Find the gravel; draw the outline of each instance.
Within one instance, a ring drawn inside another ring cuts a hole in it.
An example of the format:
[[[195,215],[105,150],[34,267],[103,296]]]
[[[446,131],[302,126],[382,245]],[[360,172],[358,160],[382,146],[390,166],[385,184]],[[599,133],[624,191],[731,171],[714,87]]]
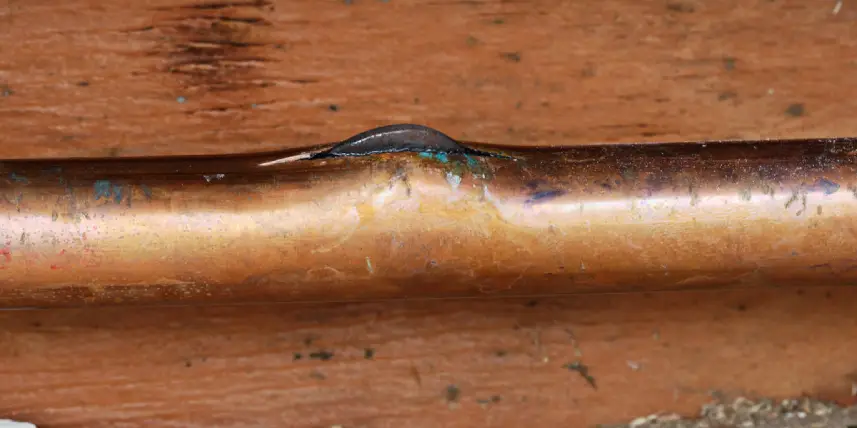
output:
[[[626,424],[607,426],[602,425],[601,428],[791,428],[857,428],[857,406],[841,407],[834,403],[805,398],[776,401],[767,399],[753,400],[741,397],[730,403],[717,402],[704,405],[698,418],[685,418],[675,414],[657,414],[637,418]]]

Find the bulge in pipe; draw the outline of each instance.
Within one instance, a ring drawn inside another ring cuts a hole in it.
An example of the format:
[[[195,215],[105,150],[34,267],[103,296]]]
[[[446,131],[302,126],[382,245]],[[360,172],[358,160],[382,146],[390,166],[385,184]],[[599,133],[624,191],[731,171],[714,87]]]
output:
[[[857,282],[857,143],[854,139],[606,145],[551,148],[504,147],[457,142],[437,131],[412,124],[375,129],[340,143],[294,151],[226,156],[106,159],[14,160],[0,161],[0,306],[8,308],[141,303],[172,304],[270,301],[339,301],[399,298],[464,297],[664,290],[736,286],[849,285]]]

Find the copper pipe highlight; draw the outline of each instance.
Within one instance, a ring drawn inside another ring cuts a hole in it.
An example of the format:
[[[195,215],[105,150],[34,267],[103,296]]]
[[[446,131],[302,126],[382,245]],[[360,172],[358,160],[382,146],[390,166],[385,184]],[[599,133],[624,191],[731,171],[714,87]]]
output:
[[[580,146],[544,149],[504,148],[477,144],[433,145],[431,135],[408,132],[367,148],[356,143],[322,146],[306,150],[234,156],[121,159],[15,160],[0,162],[0,307],[96,304],[346,300],[675,289],[724,286],[843,285],[857,283],[857,139]]]

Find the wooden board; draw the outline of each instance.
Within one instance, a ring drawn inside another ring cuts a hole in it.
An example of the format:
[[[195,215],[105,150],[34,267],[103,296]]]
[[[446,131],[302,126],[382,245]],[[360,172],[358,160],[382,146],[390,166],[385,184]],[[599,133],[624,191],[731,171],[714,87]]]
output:
[[[549,145],[617,141],[670,141],[699,139],[857,136],[857,88],[854,84],[857,8],[848,2],[780,0],[702,2],[692,0],[516,1],[205,1],[149,0],[144,2],[9,0],[0,4],[0,157],[117,156],[255,151],[338,140],[373,126],[394,122],[415,122],[439,128],[457,138],[509,144]],[[712,396],[750,394],[783,397],[803,394],[848,400],[855,370],[857,290],[820,288],[804,293],[778,289],[739,292],[596,296],[539,300],[388,303],[307,307],[283,305],[204,308],[137,308],[2,312],[0,323],[0,415],[51,426],[287,426],[316,427],[589,425],[616,422],[657,411],[692,413]],[[588,367],[598,389],[564,365],[578,361]]]
[[[338,140],[373,126],[394,122],[414,122],[436,127],[457,138],[513,144],[570,144],[603,141],[660,141],[699,139],[857,135],[857,86],[851,84],[857,65],[856,7],[845,5],[834,15],[835,1],[766,0],[705,2],[696,0],[514,1],[438,1],[392,0],[299,1],[151,0],[146,2],[10,0],[0,7],[0,98],[0,157],[128,155],[249,151]]]
[[[258,426],[355,427],[592,426],[597,423],[613,423],[660,411],[693,414],[713,397],[810,395],[843,400],[849,399],[857,354],[857,289],[817,289],[804,291],[775,290],[583,296],[572,298],[446,302],[439,301],[317,306],[283,305],[202,308],[92,309],[0,313],[0,413],[47,426]],[[578,362],[587,368],[594,386],[579,372],[563,367]]]

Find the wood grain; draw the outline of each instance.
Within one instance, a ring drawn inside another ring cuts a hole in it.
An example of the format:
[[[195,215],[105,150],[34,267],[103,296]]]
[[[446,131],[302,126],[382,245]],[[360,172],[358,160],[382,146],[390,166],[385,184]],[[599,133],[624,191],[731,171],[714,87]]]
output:
[[[363,427],[582,426],[618,422],[658,411],[691,413],[714,396],[759,395],[779,397],[803,393],[830,398],[848,399],[851,385],[848,375],[857,369],[857,342],[848,339],[857,334],[857,289],[822,288],[803,291],[765,290],[588,296],[531,300],[441,301],[315,306],[281,305],[233,307],[60,310],[0,313],[0,362],[0,413],[49,427],[82,426],[250,426]],[[562,366],[578,361],[587,367],[597,389],[579,374]]]
[[[8,0],[0,4],[0,158],[141,155],[245,152],[339,140],[373,126],[394,122],[414,122],[436,127],[458,138],[508,144],[551,145],[614,141],[670,141],[699,139],[857,136],[856,7],[846,1],[834,14],[836,1],[739,0],[468,1],[90,0]],[[399,426],[580,426],[620,421],[657,411],[692,413],[713,395],[755,394],[778,397],[806,394],[848,401],[855,368],[857,290],[822,288],[800,293],[775,289],[653,295],[610,295],[540,300],[385,303],[354,305],[96,309],[0,312],[0,416],[28,420],[47,427],[225,426],[376,427]],[[579,361],[588,367],[598,389],[562,365]]]
[[[857,136],[857,86],[850,83],[857,68],[856,8],[846,6],[833,15],[834,1],[769,0],[704,2],[695,0],[582,2],[549,0],[517,1],[418,1],[414,0],[278,1],[179,1],[9,0],[0,9],[0,83],[6,96],[0,98],[0,158],[42,156],[103,156],[250,151],[339,140],[373,126],[394,122],[415,122],[439,128],[458,138],[510,144],[574,144],[598,141],[665,141],[694,139]]]

